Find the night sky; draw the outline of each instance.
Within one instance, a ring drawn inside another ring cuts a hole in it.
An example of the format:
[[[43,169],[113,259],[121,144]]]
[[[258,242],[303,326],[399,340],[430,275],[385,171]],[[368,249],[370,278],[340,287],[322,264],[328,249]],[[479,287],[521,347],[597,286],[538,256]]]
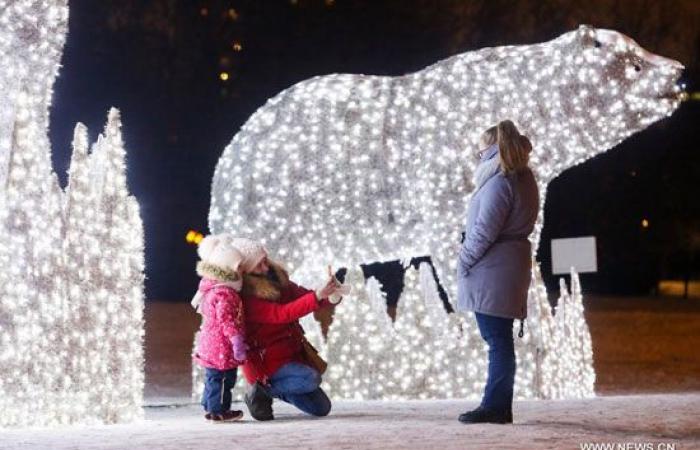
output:
[[[287,87],[312,76],[338,72],[395,75],[412,72],[454,54],[487,46],[534,43],[549,40],[584,23],[614,29],[630,35],[648,50],[684,62],[689,92],[700,89],[700,2],[693,0],[663,1],[588,1],[584,7],[573,1],[482,1],[259,0],[255,1],[181,0],[70,0],[69,32],[51,111],[51,134],[54,166],[65,186],[73,127],[78,120],[88,125],[93,140],[103,127],[109,106],[121,108],[128,156],[129,187],[139,200],[146,233],[147,299],[177,301],[189,299],[196,288],[196,249],[184,241],[189,228],[206,233],[211,179],[219,155],[243,123],[266,100]],[[539,254],[548,288],[556,288],[556,278],[550,275],[549,248],[551,238],[597,235],[599,272],[581,277],[585,291],[609,294],[649,294],[659,279],[700,276],[700,203],[697,198],[700,175],[700,101],[685,102],[670,119],[663,120],[608,152],[564,173],[549,186],[545,215],[545,227]]]

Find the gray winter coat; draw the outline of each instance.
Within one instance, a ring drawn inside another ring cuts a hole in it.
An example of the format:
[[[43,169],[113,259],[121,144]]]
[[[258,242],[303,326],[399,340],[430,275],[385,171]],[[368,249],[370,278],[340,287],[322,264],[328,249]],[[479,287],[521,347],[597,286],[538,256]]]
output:
[[[458,295],[457,310],[462,311],[472,311],[505,318],[524,319],[527,314],[527,299],[531,276],[531,244],[527,238],[533,230],[539,209],[539,193],[535,179],[529,168],[507,176],[499,171],[488,179],[473,195],[468,210],[464,241],[459,253],[458,268]],[[497,156],[498,151],[495,145],[494,150],[488,151],[481,163]]]

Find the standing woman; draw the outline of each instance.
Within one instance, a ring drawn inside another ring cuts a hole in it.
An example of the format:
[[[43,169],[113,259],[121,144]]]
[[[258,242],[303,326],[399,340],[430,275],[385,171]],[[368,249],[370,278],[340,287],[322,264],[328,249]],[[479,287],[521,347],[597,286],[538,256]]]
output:
[[[531,278],[531,244],[528,237],[533,231],[539,208],[539,193],[535,179],[528,166],[529,154],[532,149],[529,139],[520,133],[510,120],[504,120],[482,134],[478,155],[480,162],[475,174],[475,190],[468,209],[464,241],[459,253],[458,270],[458,311],[474,311],[481,336],[488,345],[489,362],[487,382],[480,407],[458,416],[461,423],[512,423],[512,404],[516,365],[513,335],[514,318],[522,320],[526,317],[528,291]]]

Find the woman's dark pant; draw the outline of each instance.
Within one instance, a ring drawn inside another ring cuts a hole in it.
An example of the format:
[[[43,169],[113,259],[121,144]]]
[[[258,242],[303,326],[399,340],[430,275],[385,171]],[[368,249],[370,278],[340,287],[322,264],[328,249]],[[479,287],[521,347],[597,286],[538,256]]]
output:
[[[205,369],[205,385],[201,403],[205,411],[212,413],[219,414],[230,410],[231,406],[232,396],[231,391],[235,385],[237,376],[237,369],[224,371],[208,368]]]
[[[479,313],[475,313],[478,326],[482,337],[487,343],[489,348],[488,353],[489,357],[488,376],[481,407],[489,410],[510,411],[512,407],[513,392],[516,368],[516,362],[514,349],[513,328],[514,319],[508,319]]]

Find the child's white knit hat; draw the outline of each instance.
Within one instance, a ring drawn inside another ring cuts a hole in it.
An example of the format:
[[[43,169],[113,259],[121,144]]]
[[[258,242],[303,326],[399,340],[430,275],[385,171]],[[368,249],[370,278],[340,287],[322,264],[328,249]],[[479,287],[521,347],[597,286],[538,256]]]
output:
[[[242,254],[236,246],[231,244],[235,239],[231,236],[227,234],[219,234],[217,235],[208,235],[201,241],[198,247],[198,254],[203,262],[223,269],[227,271],[238,272],[240,266],[244,258]]]

